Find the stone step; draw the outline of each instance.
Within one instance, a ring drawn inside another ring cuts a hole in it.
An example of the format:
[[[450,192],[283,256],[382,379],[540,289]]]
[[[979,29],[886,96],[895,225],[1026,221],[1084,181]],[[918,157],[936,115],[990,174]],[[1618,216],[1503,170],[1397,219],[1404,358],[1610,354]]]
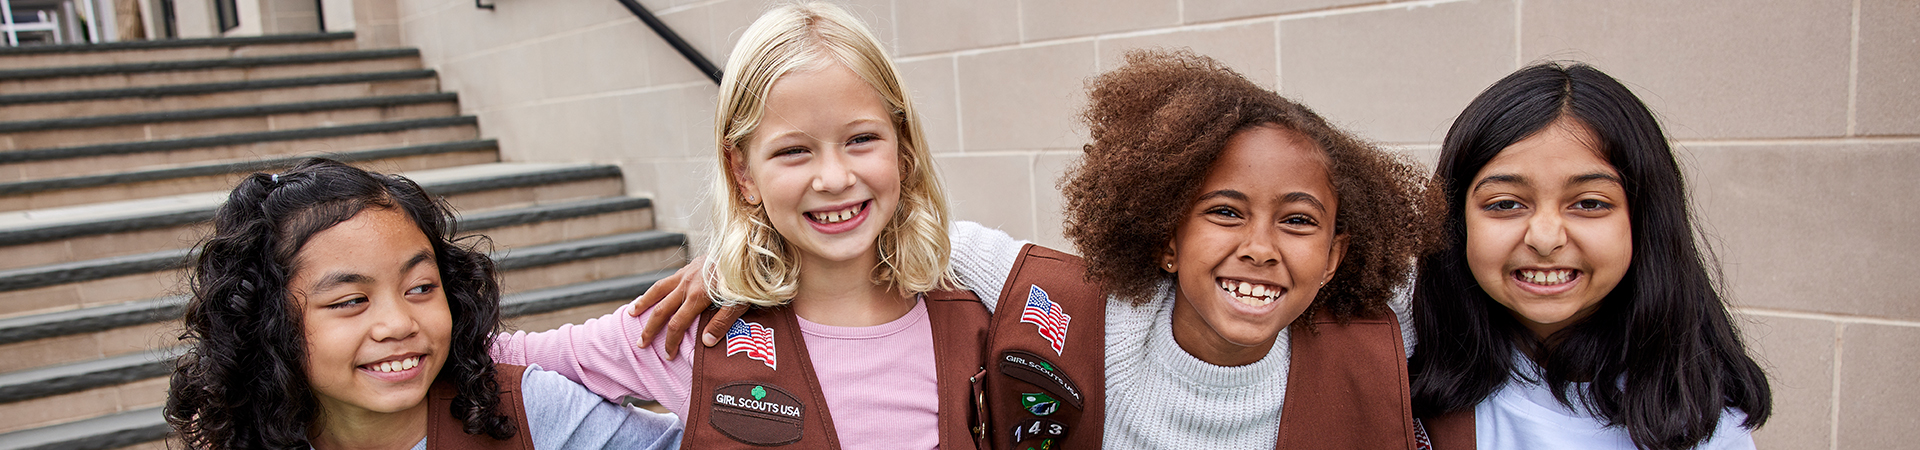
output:
[[[69,265],[189,247],[199,240],[204,231],[198,227],[230,193],[225,190],[57,208],[0,212],[0,269],[34,270],[36,266],[52,270],[80,270]],[[404,173],[432,193],[443,197],[459,211],[473,212],[623,195],[619,167],[576,163],[492,163]]]
[[[0,70],[0,91],[12,94],[96,90],[316,76],[421,69],[418,49],[390,49],[173,61],[160,61],[81,66],[53,67]]]
[[[71,443],[118,427],[92,422],[160,405],[164,400],[170,357],[178,353],[179,348],[165,348],[59,366],[46,367],[0,374],[0,413],[0,443],[28,442]],[[502,299],[502,316],[514,319],[552,320],[553,314],[581,311],[563,323],[576,323],[608,313],[673,272],[673,267],[659,270],[506,295]],[[107,393],[116,394],[127,401],[109,403],[89,398],[84,401],[67,397],[100,396]],[[121,446],[163,438],[163,433],[142,440],[120,441]],[[55,430],[65,430],[63,439],[47,438]],[[77,423],[93,423],[88,427],[62,427]],[[79,443],[60,448],[113,448],[109,447],[81,447]],[[84,402],[88,407],[64,409],[57,405],[81,406]]]
[[[232,187],[240,178],[250,173],[282,170],[307,157],[320,155],[384,173],[396,173],[498,162],[497,142],[492,140],[467,140],[444,143],[318,154],[224,161],[96,174],[0,183],[0,211],[53,208],[209,191]]]
[[[220,161],[240,161],[323,152],[339,153],[371,149],[472,140],[478,137],[478,119],[469,115],[392,121],[363,124],[230,134],[176,139],[23,150],[0,152],[0,182],[8,182],[120,173],[144,169],[197,164]]]
[[[183,247],[69,263],[0,271],[0,323],[9,324],[0,327],[0,360],[41,361],[50,358],[76,358],[90,353],[67,355],[30,350],[14,344],[28,340],[61,337],[82,331],[96,331],[143,322],[117,323],[108,328],[76,326],[98,320],[127,320],[126,316],[106,319],[69,311],[106,306],[105,314],[116,314],[122,303],[151,298],[163,293],[181,293],[186,289],[184,275],[178,271],[186,262],[190,251]],[[611,197],[519,208],[465,213],[460,215],[456,225],[461,233],[483,233],[491,238],[496,248],[509,250],[577,239],[650,230],[654,226],[650,200],[640,198]],[[118,334],[70,342],[61,345],[101,348],[105,352],[128,347],[119,343],[143,343],[155,333],[129,329]],[[27,315],[56,312],[80,315],[73,317]],[[595,263],[612,267],[615,262]],[[31,320],[13,316],[41,317]]]
[[[0,48],[0,67],[27,68],[80,66],[160,61],[193,60],[346,51],[357,49],[352,32],[337,33],[278,35],[228,38],[128,41],[92,44],[49,45]]]
[[[0,433],[56,424],[130,410],[162,406],[166,399],[167,375],[171,368],[171,360],[182,350],[175,348],[164,348],[64,365],[36,368],[0,374]]]
[[[82,91],[0,95],[0,121],[20,121],[228,107],[259,104],[334,100],[389,95],[429,93],[439,90],[434,70],[405,70],[399,71],[195,84]]]
[[[118,449],[144,443],[161,442],[171,433],[171,428],[166,422],[161,408],[155,407],[116,413],[67,423],[0,434],[0,450],[97,450]]]
[[[453,93],[416,94],[278,104],[250,105],[226,108],[141,113],[56,119],[0,122],[0,151],[171,139],[370,123],[386,121],[458,115],[457,95]]]

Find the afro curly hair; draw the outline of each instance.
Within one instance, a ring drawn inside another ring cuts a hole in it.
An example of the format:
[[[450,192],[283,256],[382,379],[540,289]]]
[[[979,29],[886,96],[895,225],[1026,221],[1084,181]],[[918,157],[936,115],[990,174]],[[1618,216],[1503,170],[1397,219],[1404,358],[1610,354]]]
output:
[[[1090,128],[1092,143],[1085,145],[1082,161],[1062,179],[1066,219],[1064,233],[1086,257],[1088,280],[1100,284],[1115,298],[1138,303],[1148,301],[1165,275],[1157,266],[1181,219],[1197,197],[1200,184],[1232,135],[1255,126],[1274,126],[1298,133],[1327,154],[1336,198],[1335,232],[1350,240],[1341,265],[1297,323],[1306,323],[1321,309],[1343,322],[1365,312],[1382,312],[1393,291],[1409,282],[1413,261],[1435,249],[1440,237],[1441,192],[1416,164],[1338,130],[1308,108],[1258,86],[1213,59],[1186,51],[1136,50],[1126,54],[1127,65],[1097,77],[1089,86],[1090,103],[1082,118]]]

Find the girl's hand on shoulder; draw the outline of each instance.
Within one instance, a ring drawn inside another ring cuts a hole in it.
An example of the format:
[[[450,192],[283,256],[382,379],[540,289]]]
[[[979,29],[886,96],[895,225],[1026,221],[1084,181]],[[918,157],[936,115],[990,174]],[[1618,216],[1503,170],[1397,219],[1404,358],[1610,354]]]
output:
[[[697,257],[673,274],[653,284],[646,292],[631,303],[630,316],[638,317],[649,309],[664,308],[673,310],[673,314],[654,314],[647,317],[643,325],[641,342],[637,346],[644,348],[657,337],[663,337],[669,361],[677,357],[680,341],[702,312],[709,308],[712,304],[705,285],[704,257]],[[746,304],[722,308],[706,327],[702,336],[703,345],[709,347],[715,346],[732,322],[746,312]]]

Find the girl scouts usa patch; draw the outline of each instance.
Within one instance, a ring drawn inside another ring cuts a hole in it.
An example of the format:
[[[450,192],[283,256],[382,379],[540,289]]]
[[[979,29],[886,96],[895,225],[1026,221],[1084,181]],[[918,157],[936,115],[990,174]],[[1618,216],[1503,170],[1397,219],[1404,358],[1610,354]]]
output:
[[[770,384],[747,381],[740,381],[722,385],[713,392],[711,425],[723,434],[742,443],[764,446],[778,446],[796,442],[801,439],[804,411],[804,405],[786,390]]]

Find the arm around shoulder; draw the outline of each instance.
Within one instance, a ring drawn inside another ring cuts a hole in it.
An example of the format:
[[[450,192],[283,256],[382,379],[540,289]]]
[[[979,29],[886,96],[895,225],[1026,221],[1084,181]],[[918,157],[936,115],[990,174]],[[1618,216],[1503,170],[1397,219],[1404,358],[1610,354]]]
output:
[[[950,228],[950,237],[952,248],[951,265],[961,287],[973,291],[991,311],[995,310],[997,298],[1022,250],[1029,242],[1015,239],[1002,231],[967,221],[955,221]]]
[[[615,401],[627,395],[662,401],[670,406],[684,406],[691,373],[691,339],[683,340],[681,354],[689,356],[669,361],[660,346],[637,348],[641,322],[646,318],[627,315],[624,304],[611,313],[579,324],[566,324],[555,329],[536,333],[520,332],[497,335],[490,351],[496,362],[532,366],[537,365],[581,385],[604,398]]]

